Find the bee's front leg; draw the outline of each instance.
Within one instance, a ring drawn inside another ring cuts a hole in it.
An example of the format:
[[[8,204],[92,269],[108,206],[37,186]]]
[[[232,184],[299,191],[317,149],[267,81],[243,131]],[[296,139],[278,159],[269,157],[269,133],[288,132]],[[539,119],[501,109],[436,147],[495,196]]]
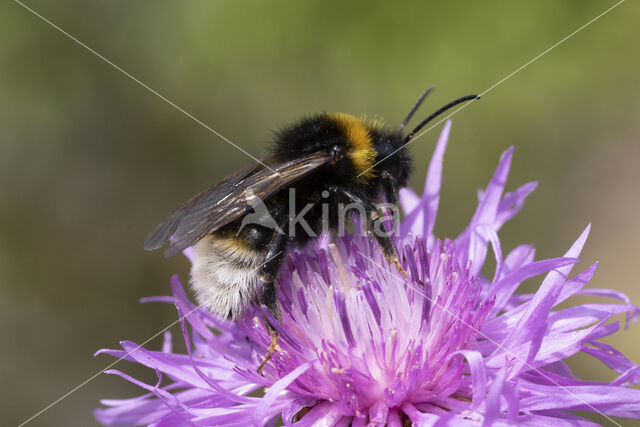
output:
[[[382,171],[380,175],[382,179],[382,186],[388,203],[397,204],[398,200],[398,194],[399,192],[398,183],[395,177],[393,177],[391,173],[385,170],[386,171]]]
[[[275,280],[282,264],[290,240],[288,235],[275,230],[273,238],[271,242],[264,262],[260,268],[259,273],[259,279],[263,282],[260,304],[265,305],[277,322],[281,322],[281,315],[276,293]],[[267,352],[258,369],[258,373],[262,374],[263,369],[271,358],[277,348],[278,334],[274,326],[267,319],[265,323],[271,336],[271,340]],[[288,221],[288,217],[279,224],[281,230],[287,230]]]
[[[385,225],[384,221],[382,221],[377,224],[380,228],[379,232],[374,231],[374,236],[383,254],[389,263],[394,264],[398,271],[406,278],[407,274],[400,262],[395,246]],[[382,214],[378,208],[371,210],[367,210],[367,215],[370,223],[368,227],[374,228],[373,224],[382,218]]]
[[[367,216],[367,229],[373,229],[376,222],[382,218],[382,213],[373,203],[362,197],[346,189],[336,186],[330,188],[330,192],[339,193],[354,203],[362,205]],[[387,261],[394,264],[399,271],[406,277],[406,272],[400,262],[395,246],[383,221],[379,223],[380,232],[373,233],[380,248]]]

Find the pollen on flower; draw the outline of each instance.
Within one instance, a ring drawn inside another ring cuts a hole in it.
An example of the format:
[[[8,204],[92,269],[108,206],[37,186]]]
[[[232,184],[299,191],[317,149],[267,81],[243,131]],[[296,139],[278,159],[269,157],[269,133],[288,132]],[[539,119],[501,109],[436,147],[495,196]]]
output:
[[[504,152],[469,224],[455,239],[438,239],[433,233],[439,197],[442,161],[450,128],[448,121],[438,141],[427,175],[424,197],[404,189],[400,201],[410,209],[395,241],[399,257],[404,260],[408,276],[401,280],[394,266],[387,264],[374,239],[363,235],[335,237],[331,249],[318,245],[292,250],[278,277],[278,295],[283,321],[276,326],[280,344],[261,376],[255,371],[269,344],[269,333],[260,319],[264,314],[258,306],[236,322],[229,322],[193,305],[176,276],[172,279],[172,298],[182,322],[187,354],[173,353],[167,336],[161,352],[140,348],[130,341],[122,341],[122,349],[99,351],[147,366],[162,376],[156,384],[147,384],[119,371],[111,371],[144,389],[147,394],[134,399],[104,400],[105,407],[96,410],[95,417],[104,425],[217,425],[242,424],[263,425],[281,419],[285,425],[359,425],[384,426],[449,424],[482,425],[584,425],[574,411],[598,412],[608,417],[640,418],[640,391],[630,387],[640,382],[640,367],[601,339],[615,333],[619,325],[611,315],[624,315],[627,323],[638,317],[638,310],[624,294],[611,290],[586,288],[598,265],[594,264],[571,275],[589,233],[588,227],[561,257],[534,261],[532,246],[518,245],[503,257],[497,234],[501,226],[516,214],[537,184],[527,183],[510,193],[503,193],[511,162],[512,148]],[[579,353],[588,354],[613,370],[617,377],[609,383],[594,383],[574,377],[564,359]],[[538,290],[534,294],[516,295],[520,283],[540,275]],[[498,267],[492,278],[481,275],[488,254],[494,253]],[[601,303],[580,305],[574,297],[587,294],[615,299]]]

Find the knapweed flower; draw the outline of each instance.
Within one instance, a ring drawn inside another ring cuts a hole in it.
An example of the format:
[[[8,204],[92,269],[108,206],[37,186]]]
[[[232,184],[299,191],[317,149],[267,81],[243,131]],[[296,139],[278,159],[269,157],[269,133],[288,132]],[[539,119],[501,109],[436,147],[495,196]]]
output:
[[[440,137],[429,169],[422,197],[405,188],[400,197],[406,214],[396,242],[407,277],[386,262],[372,237],[348,236],[290,252],[279,276],[278,289],[283,321],[278,327],[279,346],[261,376],[256,370],[265,354],[270,338],[263,319],[269,314],[257,308],[235,323],[220,319],[191,303],[177,277],[171,281],[173,296],[153,299],[176,304],[188,353],[173,353],[169,334],[161,350],[150,350],[125,340],[121,350],[99,351],[152,368],[157,374],[157,384],[147,384],[116,370],[110,371],[147,390],[147,394],[131,399],[101,401],[107,408],[96,409],[95,417],[104,425],[262,425],[267,424],[339,426],[470,425],[591,425],[572,411],[589,411],[617,417],[640,418],[640,391],[629,387],[640,380],[640,367],[600,339],[616,332],[620,324],[611,317],[624,315],[627,323],[638,315],[638,310],[623,293],[585,287],[596,270],[596,263],[575,275],[571,274],[590,229],[585,230],[562,257],[535,261],[533,247],[520,244],[504,257],[497,230],[517,213],[537,184],[530,182],[510,193],[503,193],[513,152],[507,149],[486,189],[479,193],[479,205],[468,226],[455,240],[440,240],[432,234],[438,208],[443,157],[451,124],[447,123]],[[564,362],[568,357],[584,352],[618,373],[612,382],[588,382],[575,377]],[[544,276],[535,294],[515,294],[522,281],[537,276]],[[599,303],[569,304],[576,295],[590,295],[607,299]],[[491,250],[496,268],[486,277],[480,272]]]

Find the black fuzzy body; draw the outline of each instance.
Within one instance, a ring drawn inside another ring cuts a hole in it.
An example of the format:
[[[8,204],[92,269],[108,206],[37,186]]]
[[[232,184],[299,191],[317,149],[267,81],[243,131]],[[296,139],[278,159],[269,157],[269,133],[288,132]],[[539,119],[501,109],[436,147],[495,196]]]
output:
[[[383,201],[396,203],[399,188],[405,185],[410,171],[410,161],[406,150],[400,150],[404,141],[400,134],[346,114],[322,114],[305,118],[276,133],[269,158],[231,176],[189,200],[172,212],[152,233],[145,244],[146,249],[156,249],[169,239],[172,243],[165,253],[170,256],[190,246],[194,247],[194,258],[191,271],[191,283],[199,303],[223,317],[236,318],[243,314],[247,306],[256,301],[262,283],[260,300],[278,320],[279,314],[274,283],[289,247],[306,245],[322,233],[346,227],[350,215],[359,211],[362,222],[372,229],[381,217],[381,210],[377,205]],[[387,230],[375,235],[385,257],[399,266],[396,252]]]
[[[311,203],[312,207],[304,215],[304,219],[314,233],[310,233],[300,225],[281,227],[283,232],[290,237],[290,243],[300,247],[327,230],[336,230],[339,224],[341,209],[355,201],[344,194],[351,194],[368,203],[396,202],[387,195],[381,178],[384,171],[396,177],[398,187],[404,186],[411,170],[410,158],[404,149],[375,166],[367,177],[359,176],[362,172],[354,165],[348,154],[351,144],[345,131],[331,115],[324,114],[308,117],[276,133],[272,146],[271,155],[280,161],[288,161],[300,156],[319,151],[340,147],[347,155],[335,163],[322,166],[307,176],[282,189],[264,201],[271,217],[279,224],[296,217],[305,206]],[[246,224],[238,234],[243,218],[239,218],[218,230],[216,235],[236,236],[257,252],[266,253],[273,237],[274,229],[257,224]],[[402,142],[401,137],[393,132],[384,130],[379,127],[367,125],[372,147],[376,153],[375,164],[398,148]],[[323,208],[325,217],[329,223],[323,221]]]

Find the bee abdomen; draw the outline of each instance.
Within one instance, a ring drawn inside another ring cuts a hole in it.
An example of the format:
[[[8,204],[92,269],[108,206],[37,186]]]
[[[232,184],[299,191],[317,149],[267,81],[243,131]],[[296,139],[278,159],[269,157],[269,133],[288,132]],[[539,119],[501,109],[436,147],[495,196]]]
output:
[[[240,317],[245,311],[248,306],[256,302],[258,291],[258,269],[264,259],[265,254],[249,247],[240,238],[224,237],[217,237],[210,234],[194,245],[195,256],[191,271],[191,285],[196,295],[198,303],[219,316],[234,319]]]

